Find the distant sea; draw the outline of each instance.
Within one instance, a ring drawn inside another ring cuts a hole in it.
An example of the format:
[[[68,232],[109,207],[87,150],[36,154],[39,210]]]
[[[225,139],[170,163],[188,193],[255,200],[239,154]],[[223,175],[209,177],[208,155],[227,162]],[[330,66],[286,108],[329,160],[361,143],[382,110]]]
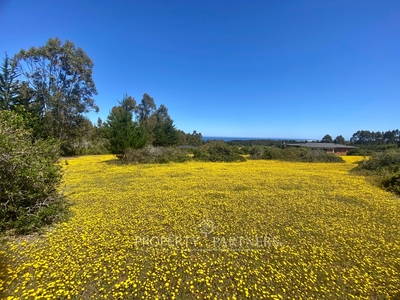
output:
[[[305,141],[309,139],[305,139],[293,138],[294,139],[288,138],[258,138],[240,137],[225,137],[207,136],[203,136],[203,140],[205,141],[212,140],[221,140],[226,142],[236,140],[243,140],[241,141],[250,140],[277,140],[275,141],[284,140]]]

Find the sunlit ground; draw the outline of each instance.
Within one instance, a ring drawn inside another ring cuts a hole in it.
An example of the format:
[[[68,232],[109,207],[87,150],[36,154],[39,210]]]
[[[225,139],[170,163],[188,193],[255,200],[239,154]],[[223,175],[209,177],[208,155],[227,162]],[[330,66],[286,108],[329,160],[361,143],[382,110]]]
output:
[[[400,202],[396,197],[373,186],[362,177],[347,173],[361,157],[345,157],[346,163],[333,164],[266,161],[250,161],[239,163],[210,163],[190,162],[179,164],[151,165],[120,165],[110,162],[115,156],[87,156],[68,160],[68,165],[64,164],[65,180],[62,189],[73,202],[74,216],[67,222],[56,226],[44,236],[9,242],[3,256],[2,292],[11,299],[240,299],[387,299],[400,295]]]

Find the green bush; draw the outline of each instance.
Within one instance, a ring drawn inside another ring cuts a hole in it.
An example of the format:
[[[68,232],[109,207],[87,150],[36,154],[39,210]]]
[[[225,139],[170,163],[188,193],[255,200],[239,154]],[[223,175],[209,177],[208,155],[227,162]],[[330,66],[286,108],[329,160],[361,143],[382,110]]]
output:
[[[246,159],[235,151],[235,149],[231,148],[233,147],[222,141],[212,141],[205,144],[198,149],[195,149],[193,159],[201,161],[222,162],[226,162],[245,161]]]
[[[329,153],[324,152],[326,151],[317,150],[313,150],[306,153],[306,154],[301,157],[301,161],[308,162],[329,162],[334,163],[339,162],[344,162],[344,160],[339,156]]]
[[[359,148],[355,149],[352,149],[347,152],[347,155],[352,156],[369,156],[373,154],[374,152],[370,150],[366,149]]]
[[[382,176],[380,181],[383,188],[388,191],[391,192],[396,193],[394,194],[400,195],[400,172],[396,173],[390,173]]]
[[[352,171],[365,175],[373,176],[377,185],[388,191],[393,192],[400,195],[400,150],[391,149],[387,151],[379,153],[374,153],[371,157],[360,162],[358,166],[354,169]]]
[[[183,162],[189,160],[190,158],[187,154],[187,152],[180,149],[176,147],[159,147],[147,146],[146,148],[140,149],[126,148],[120,159],[125,163],[137,163],[141,164],[148,163],[160,163],[179,162]]]
[[[344,162],[342,158],[333,154],[327,153],[325,151],[313,150],[309,148],[303,147],[289,147],[282,149],[275,147],[255,146],[250,149],[250,159],[280,160],[285,161],[315,162]]]
[[[400,171],[400,151],[396,150],[389,150],[385,152],[375,153],[367,160],[362,161],[357,168],[357,169],[361,170],[365,170],[377,172],[386,172],[395,173]]]
[[[256,145],[258,146],[252,146],[248,151],[249,154],[252,159],[261,159],[264,152],[267,148],[267,147]]]
[[[240,149],[243,154],[249,154],[250,148],[252,147],[248,146],[242,146]]]
[[[262,159],[271,160],[282,160],[283,158],[283,152],[280,148],[272,147],[266,147],[262,154],[260,158]],[[292,160],[287,157],[290,156],[290,153],[284,153],[287,154],[285,160]]]
[[[46,141],[40,140],[33,142],[31,132],[25,129],[23,117],[10,111],[0,111],[0,231],[13,229],[18,233],[25,233],[36,230],[41,227],[61,219],[67,210],[67,200],[57,191],[62,176],[61,167],[57,164],[60,148],[58,143],[50,140]]]

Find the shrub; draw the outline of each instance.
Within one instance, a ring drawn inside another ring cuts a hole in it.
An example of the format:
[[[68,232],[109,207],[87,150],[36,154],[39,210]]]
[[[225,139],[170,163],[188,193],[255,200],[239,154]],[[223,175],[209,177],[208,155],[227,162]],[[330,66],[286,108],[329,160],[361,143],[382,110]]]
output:
[[[303,156],[302,156],[301,160],[305,162],[333,162],[331,163],[338,162],[344,162],[343,158],[339,156],[329,153],[324,152],[326,151],[317,150],[313,150],[308,152]]]
[[[290,147],[282,149],[274,147],[269,147],[255,146],[250,149],[251,158],[254,159],[279,160],[286,161],[291,161],[314,162],[344,162],[342,158],[333,154],[327,153],[324,151],[314,150],[304,147],[294,148],[296,147]]]
[[[190,158],[187,154],[187,152],[180,149],[176,147],[159,147],[147,146],[146,148],[140,149],[126,148],[121,158],[124,163],[141,163],[139,164],[148,163],[160,163],[179,162],[183,162],[189,160]]]
[[[226,143],[222,141],[211,141],[202,146],[194,151],[193,159],[201,161],[222,162],[226,162],[245,161],[246,159],[235,151],[232,147]]]
[[[60,148],[57,142],[50,140],[45,141],[41,140],[33,142],[31,132],[25,129],[23,117],[10,111],[0,111],[0,231],[13,229],[18,233],[25,233],[36,230],[44,225],[49,224],[62,218],[67,210],[67,203],[65,199],[57,190],[62,176],[61,167],[57,164]]]
[[[358,149],[352,149],[347,152],[347,155],[352,156],[368,156],[372,155],[373,151],[366,149],[356,148]]]
[[[398,195],[400,195],[400,172],[396,173],[393,173],[381,176],[381,184],[384,189],[390,192],[392,192]]]
[[[388,172],[395,173],[400,171],[400,151],[396,150],[387,150],[389,151],[378,153],[374,153],[370,159],[362,161],[357,168],[357,169],[361,170],[365,170],[377,172]]]
[[[261,159],[262,156],[264,152],[267,148],[263,146],[253,146],[249,149],[248,153],[249,153],[251,158],[254,159]]]
[[[241,150],[243,154],[249,154],[250,148],[252,147],[248,146],[243,146],[239,149]]]
[[[283,152],[280,148],[272,147],[266,147],[263,152],[261,156],[261,159],[272,160],[281,160],[283,155],[282,156]]]
[[[393,192],[400,195],[400,151],[393,149],[380,153],[374,153],[370,158],[359,163],[359,165],[352,171],[366,175],[371,175],[375,179],[376,183],[384,189],[388,191]]]

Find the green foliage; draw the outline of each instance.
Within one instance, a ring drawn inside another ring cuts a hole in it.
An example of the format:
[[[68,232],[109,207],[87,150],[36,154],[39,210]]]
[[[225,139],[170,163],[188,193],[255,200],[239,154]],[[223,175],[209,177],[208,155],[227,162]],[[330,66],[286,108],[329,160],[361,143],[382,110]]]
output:
[[[266,147],[261,156],[261,159],[273,160],[278,159],[282,159],[283,157],[283,152],[280,148],[272,147],[268,147],[267,149]],[[288,151],[288,152],[286,156],[292,156],[289,154],[291,154],[293,150],[292,151]]]
[[[136,101],[131,97],[124,96],[124,98],[120,105],[113,108],[106,122],[105,130],[106,136],[110,142],[110,149],[112,153],[122,154],[126,148],[131,148],[137,149],[149,144],[157,147],[169,147],[178,145],[179,139],[179,133],[168,113],[168,110],[162,103],[157,110],[154,100],[148,94],[144,94],[143,98],[140,104],[136,106]],[[134,122],[133,118],[133,113],[136,114]]]
[[[388,191],[394,193],[398,195],[400,195],[400,172],[396,172],[398,173],[389,173],[384,175],[380,177],[380,182],[383,188]]]
[[[395,144],[400,145],[400,131],[397,129],[393,130],[389,130],[385,132],[377,131],[377,132],[366,130],[359,130],[351,136],[350,142],[357,145],[376,145]]]
[[[135,108],[136,119],[141,128],[145,129],[146,140],[146,144],[152,144],[154,140],[154,128],[156,124],[156,119],[155,121],[154,113],[157,108],[153,98],[149,94],[145,93],[144,94],[141,101]]]
[[[110,144],[108,138],[106,137],[104,124],[99,117],[96,127],[88,120],[86,130],[82,132],[84,133],[80,139],[74,143],[75,148],[74,149],[74,153],[77,155],[93,155],[106,154],[110,153]]]
[[[241,148],[242,152],[244,152],[244,154],[250,154],[250,151],[251,147],[249,146],[244,146],[242,147]]]
[[[373,153],[374,153],[373,151],[369,150],[365,150],[361,148],[356,148],[358,149],[352,149],[347,152],[347,155],[352,156],[369,156]]]
[[[179,139],[179,135],[178,131],[173,124],[173,120],[169,116],[167,108],[162,104],[160,106],[151,117],[152,123],[154,124],[153,129],[153,140],[152,144],[155,146],[161,146],[165,147],[174,146],[178,144]]]
[[[224,162],[228,162],[245,161],[246,159],[235,151],[232,147],[226,143],[222,141],[212,141],[208,142],[199,148],[194,150],[194,154],[193,159],[201,161]]]
[[[251,160],[252,159],[281,160],[286,161],[314,162],[344,162],[342,158],[333,154],[328,153],[324,152],[326,151],[314,150],[304,147],[288,147],[283,149],[274,147],[254,146],[249,151]]]
[[[324,152],[326,151],[316,150],[312,150],[307,152],[302,156],[301,157],[301,161],[306,162],[323,162],[340,163],[345,161],[339,156],[329,153]]]
[[[374,153],[370,159],[362,161],[357,168],[359,170],[364,170],[376,172],[386,172],[395,173],[400,171],[400,151],[396,150],[390,150],[380,153]]]
[[[258,145],[251,147],[248,152],[249,152],[251,158],[254,159],[261,159],[261,157],[263,154],[266,148],[266,147]]]
[[[187,152],[183,151],[178,148],[174,147],[158,147],[148,146],[142,149],[135,149],[129,148],[125,149],[124,153],[120,159],[125,163],[137,163],[141,164],[150,163],[160,163],[179,162],[183,162],[189,160],[190,158],[187,154]]]
[[[82,137],[82,130],[87,119],[82,115],[92,110],[99,111],[92,97],[97,94],[92,75],[93,62],[81,48],[77,48],[71,41],[66,41],[63,45],[60,39],[56,38],[47,40],[47,44],[39,48],[31,47],[28,51],[22,50],[15,56],[19,63],[19,73],[24,80],[24,102],[28,109],[37,119],[34,129],[36,136],[43,138],[54,138],[61,141],[64,154],[70,155],[74,148],[73,144]],[[27,100],[28,95],[32,98]]]
[[[250,154],[249,153],[250,147],[246,146],[236,146],[230,145],[235,153],[242,155]]]
[[[378,145],[376,146],[376,150],[379,151],[384,151],[392,149],[397,149],[400,147],[396,144],[391,144],[387,143],[389,144]]]
[[[141,102],[138,106],[135,107],[135,111],[137,115],[139,123],[140,122],[146,122],[150,117],[156,109],[156,105],[153,98],[149,95],[146,93],[144,93]]]
[[[180,135],[168,113],[167,109],[163,104],[157,109],[154,99],[145,93],[141,101],[137,106],[134,99],[125,95],[123,101],[113,108],[106,123],[96,127],[83,115],[92,110],[98,111],[93,98],[97,92],[92,76],[93,62],[83,50],[68,40],[64,43],[58,38],[50,38],[44,46],[38,47],[32,47],[27,50],[22,49],[10,60],[6,54],[3,64],[0,68],[0,109],[18,111],[26,119],[26,125],[32,129],[34,139],[57,139],[60,143],[61,154],[65,156],[89,154],[100,154],[108,152],[122,154],[126,148],[141,148],[147,145],[161,146],[166,147],[178,145],[180,141]],[[190,138],[190,143],[195,146],[202,144],[202,136],[194,131]]]
[[[383,152],[388,150],[393,149],[395,150],[399,148],[397,144],[357,144],[357,149],[351,149],[347,154],[347,155],[366,156],[370,156],[374,154],[376,152]]]
[[[12,229],[19,233],[25,233],[35,230],[44,225],[49,224],[60,219],[67,210],[66,200],[57,190],[62,176],[61,168],[57,163],[59,156],[59,144],[51,140],[37,140],[33,143],[31,131],[25,129],[25,121],[22,116],[10,111],[0,111],[0,231]]]
[[[328,134],[327,134],[322,138],[321,142],[326,143],[333,143],[333,141],[332,137]]]
[[[343,136],[341,135],[340,135],[336,137],[333,142],[337,144],[344,144],[345,142],[345,140]]]
[[[20,85],[17,79],[18,75],[16,68],[16,60],[12,60],[5,54],[4,62],[0,69],[0,110],[4,110],[11,109],[16,104],[19,93]]]
[[[162,146],[166,147],[173,146],[178,144],[178,138],[179,140],[178,132],[174,125],[173,126],[173,122],[170,118],[169,120],[162,121],[157,123],[154,129],[154,138],[153,145],[158,146]]]
[[[360,162],[358,166],[351,171],[365,175],[369,175],[373,177],[375,182],[384,189],[397,194],[400,195],[400,151],[392,149],[385,152],[377,153],[373,153],[371,157]]]
[[[179,145],[202,146],[204,143],[201,133],[197,133],[197,131],[193,131],[192,133],[185,133],[184,131],[180,130],[178,130],[179,139],[178,142]]]
[[[136,122],[133,121],[133,112],[136,107],[136,101],[131,97],[124,94],[123,100],[119,102],[120,106],[114,106],[111,111],[107,119],[105,126],[105,134],[109,141],[110,153],[121,154],[128,148],[140,148],[144,146],[146,142],[146,138],[145,129]]]

